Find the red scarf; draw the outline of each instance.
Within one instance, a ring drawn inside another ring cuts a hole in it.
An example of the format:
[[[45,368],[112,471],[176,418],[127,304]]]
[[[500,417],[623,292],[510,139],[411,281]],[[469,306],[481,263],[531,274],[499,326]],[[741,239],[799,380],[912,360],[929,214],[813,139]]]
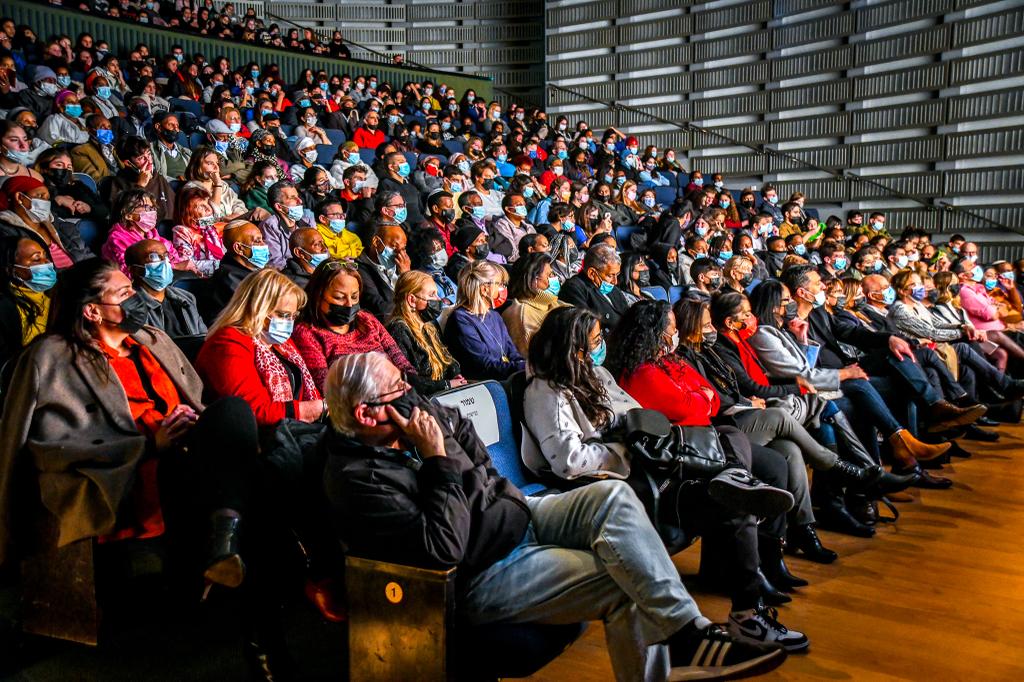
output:
[[[747,341],[748,336],[740,334],[732,334],[731,337],[734,341],[739,352],[739,356],[744,369],[750,378],[758,384],[762,386],[769,386],[769,381],[758,359],[756,354]]]
[[[300,400],[320,400],[321,396],[301,356],[290,339],[284,343],[271,346],[260,339],[254,339],[255,357],[256,367],[274,402],[291,402],[293,398],[293,390],[288,373],[278,355],[300,369],[302,381]]]

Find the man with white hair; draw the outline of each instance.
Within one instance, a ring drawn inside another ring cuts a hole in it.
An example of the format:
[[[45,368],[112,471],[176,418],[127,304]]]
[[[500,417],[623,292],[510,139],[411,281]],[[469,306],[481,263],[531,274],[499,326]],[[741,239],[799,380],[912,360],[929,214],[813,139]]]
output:
[[[785,650],[740,642],[704,617],[683,584],[641,503],[626,482],[609,480],[596,482],[565,493],[526,498],[512,483],[498,475],[472,424],[456,410],[422,401],[387,357],[377,352],[344,356],[331,367],[324,389],[333,428],[324,441],[327,457],[323,481],[335,524],[352,552],[377,559],[436,568],[458,567],[458,607],[469,625],[500,622],[564,623],[603,619],[609,652],[617,680],[716,679],[761,673],[777,666],[786,658]]]

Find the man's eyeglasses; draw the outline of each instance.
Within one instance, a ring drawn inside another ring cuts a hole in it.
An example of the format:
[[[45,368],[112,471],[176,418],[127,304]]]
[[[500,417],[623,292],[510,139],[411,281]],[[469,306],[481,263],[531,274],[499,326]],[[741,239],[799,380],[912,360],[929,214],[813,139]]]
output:
[[[377,396],[372,397],[370,400],[365,401],[365,404],[370,407],[381,407],[386,405],[400,396],[395,394],[403,394],[412,388],[408,382],[406,373],[402,371],[398,385],[390,390]],[[384,398],[392,396],[389,400],[384,400]]]

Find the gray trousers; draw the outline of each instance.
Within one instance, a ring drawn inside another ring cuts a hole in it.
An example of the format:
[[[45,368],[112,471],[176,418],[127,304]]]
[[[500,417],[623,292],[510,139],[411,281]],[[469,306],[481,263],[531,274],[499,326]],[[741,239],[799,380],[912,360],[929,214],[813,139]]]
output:
[[[742,410],[732,415],[736,423],[752,443],[768,446],[780,453],[786,458],[789,470],[789,491],[794,495],[795,503],[792,514],[795,523],[802,525],[814,523],[806,466],[810,465],[814,470],[828,470],[835,466],[839,456],[814,439],[801,424],[786,411],[779,408]]]
[[[510,554],[471,580],[460,599],[461,611],[471,624],[506,622],[537,622],[561,624],[601,619],[604,623],[608,649],[617,681],[667,680],[669,667],[667,647],[658,644],[702,614],[684,586],[677,571],[633,490],[623,481],[604,480],[565,493],[527,498],[533,520],[522,542]]]

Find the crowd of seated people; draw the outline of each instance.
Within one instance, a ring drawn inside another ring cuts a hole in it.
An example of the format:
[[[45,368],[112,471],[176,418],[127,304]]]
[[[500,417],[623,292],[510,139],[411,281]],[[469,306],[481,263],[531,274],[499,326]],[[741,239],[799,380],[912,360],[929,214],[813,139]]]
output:
[[[1024,395],[1023,261],[984,263],[977,245],[958,234],[940,243],[924,228],[890,234],[883,211],[819,218],[799,193],[783,201],[776,187],[740,188],[723,176],[685,168],[675,150],[641,145],[642,139],[522,105],[486,100],[435,81],[398,83],[315,70],[283,75],[275,64],[235,64],[173,49],[166,55],[88,35],[37,38],[31,29],[0,18],[0,519],[0,564],[89,547],[101,556],[119,543],[166,536],[198,563],[208,584],[245,589],[247,659],[265,679],[279,678],[290,663],[269,603],[284,598],[275,567],[276,548],[297,536],[312,553],[304,592],[326,619],[339,619],[336,539],[359,555],[433,567],[459,567],[461,615],[472,624],[603,619],[618,679],[665,679],[673,667],[711,676],[764,670],[808,646],[809,637],[782,624],[777,609],[808,583],[789,569],[785,555],[827,564],[839,558],[817,529],[871,538],[909,486],[941,490],[956,484],[941,468],[952,457],[967,457],[966,440],[997,441],[997,425]],[[658,411],[673,425],[721,444],[730,473],[689,481],[686,496],[664,480],[665,515],[652,515],[638,480],[648,474],[617,434],[629,412]],[[527,498],[495,469],[471,422],[429,397],[482,380],[524,381],[522,459],[527,470],[559,494]],[[342,56],[337,47],[260,31],[258,22],[190,4],[119,1],[86,7],[149,24]],[[729,622],[720,628],[702,616],[668,557],[685,535],[702,535],[701,578],[733,598]],[[48,531],[25,543],[25,524],[36,515]],[[202,490],[183,491],[186,478],[203,481]]]

